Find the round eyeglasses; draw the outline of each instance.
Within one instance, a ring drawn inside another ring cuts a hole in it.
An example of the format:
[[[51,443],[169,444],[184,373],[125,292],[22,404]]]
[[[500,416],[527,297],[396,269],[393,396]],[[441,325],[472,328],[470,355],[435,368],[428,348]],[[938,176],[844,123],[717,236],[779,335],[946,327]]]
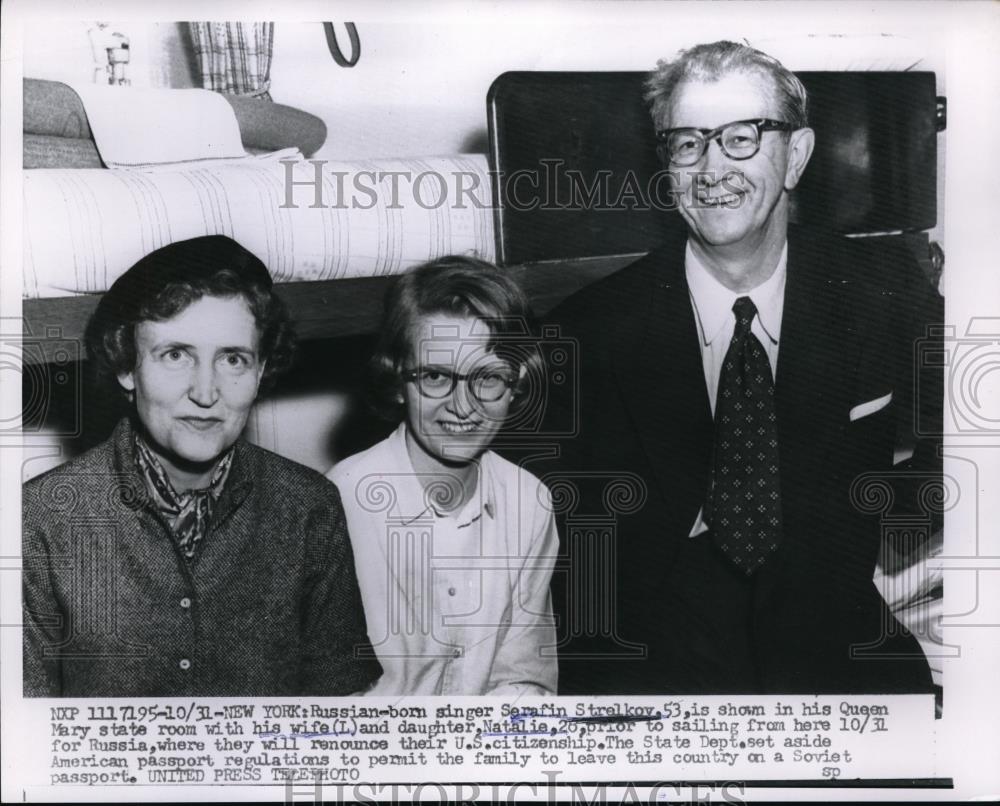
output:
[[[769,131],[792,131],[795,127],[791,124],[770,119],[732,121],[715,129],[681,128],[661,130],[656,133],[658,142],[657,151],[662,161],[680,167],[692,166],[701,159],[712,140],[717,141],[724,155],[735,160],[745,160],[751,158],[759,151],[762,133]]]
[[[481,403],[491,403],[500,400],[506,392],[515,385],[517,379],[509,373],[496,368],[481,368],[467,374],[458,373],[442,368],[405,369],[400,375],[406,383],[414,383],[422,396],[434,399],[442,399],[451,395],[459,381],[465,381],[472,396]]]

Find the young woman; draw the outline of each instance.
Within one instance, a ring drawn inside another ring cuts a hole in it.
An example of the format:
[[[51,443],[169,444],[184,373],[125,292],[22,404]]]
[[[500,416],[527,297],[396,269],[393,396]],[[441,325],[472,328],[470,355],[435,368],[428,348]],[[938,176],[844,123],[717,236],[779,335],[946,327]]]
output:
[[[508,418],[518,410],[542,365],[527,326],[531,314],[522,291],[511,279],[489,263],[466,257],[445,257],[420,266],[400,277],[387,295],[380,342],[373,361],[378,398],[401,423],[387,439],[337,465],[327,474],[341,488],[371,640],[384,672],[371,694],[547,694],[555,692],[557,673],[549,585],[558,542],[548,489],[534,476],[488,449]]]

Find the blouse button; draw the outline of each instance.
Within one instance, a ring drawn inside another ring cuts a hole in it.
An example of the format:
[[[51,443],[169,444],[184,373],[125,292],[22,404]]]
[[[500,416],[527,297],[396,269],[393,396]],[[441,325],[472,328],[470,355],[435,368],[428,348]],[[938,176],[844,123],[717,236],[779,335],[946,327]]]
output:
[[[179,603],[181,608],[185,609],[189,609],[191,606],[191,599],[188,597],[183,597]]]
[[[454,587],[449,587],[448,592],[449,596],[455,596],[456,594],[456,588]]]
[[[181,670],[188,671],[191,667],[191,661],[187,658],[179,660],[179,666]]]

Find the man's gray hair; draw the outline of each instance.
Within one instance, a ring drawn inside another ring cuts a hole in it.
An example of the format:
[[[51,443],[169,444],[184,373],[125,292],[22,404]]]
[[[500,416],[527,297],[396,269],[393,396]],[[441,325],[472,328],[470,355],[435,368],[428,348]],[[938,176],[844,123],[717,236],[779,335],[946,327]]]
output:
[[[656,69],[647,77],[645,98],[650,104],[654,122],[662,121],[668,110],[671,96],[678,84],[687,81],[712,82],[734,73],[756,74],[770,81],[781,120],[799,128],[807,127],[807,93],[800,80],[777,60],[750,46],[728,41],[720,41],[681,50],[673,61],[659,60]]]

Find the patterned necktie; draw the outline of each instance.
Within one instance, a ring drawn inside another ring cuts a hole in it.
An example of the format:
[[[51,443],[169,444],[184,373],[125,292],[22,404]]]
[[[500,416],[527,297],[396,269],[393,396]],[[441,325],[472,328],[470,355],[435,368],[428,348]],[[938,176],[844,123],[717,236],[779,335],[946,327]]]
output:
[[[732,339],[724,360],[720,376],[715,415],[715,442],[712,473],[702,517],[712,530],[716,544],[747,575],[754,573],[780,542],[782,525],[778,465],[778,447],[773,378],[768,357],[761,343],[749,330],[757,310],[750,297],[739,297],[733,305],[736,323]]]

